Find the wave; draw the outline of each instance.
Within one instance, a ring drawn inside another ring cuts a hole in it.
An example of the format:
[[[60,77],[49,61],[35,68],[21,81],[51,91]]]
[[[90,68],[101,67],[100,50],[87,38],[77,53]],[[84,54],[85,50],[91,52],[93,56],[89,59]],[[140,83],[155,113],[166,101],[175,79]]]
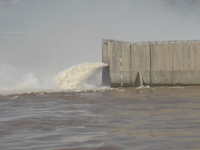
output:
[[[92,90],[105,89],[108,87],[103,87],[101,86],[102,74],[102,68],[106,67],[107,65],[108,64],[100,63],[83,63],[60,72],[56,75],[52,76],[46,76],[41,78],[37,78],[33,73],[27,73],[24,71],[15,67],[9,66],[0,66],[0,74],[2,78],[0,80],[0,95],[21,94],[27,93],[44,92],[50,92],[71,91],[79,91]]]

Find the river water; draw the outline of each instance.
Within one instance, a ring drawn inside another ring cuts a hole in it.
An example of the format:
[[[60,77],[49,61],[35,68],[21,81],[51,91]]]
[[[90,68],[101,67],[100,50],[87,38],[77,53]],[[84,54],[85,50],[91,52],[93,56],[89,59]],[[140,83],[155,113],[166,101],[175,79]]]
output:
[[[166,150],[170,149],[183,150],[200,150],[200,144],[200,87],[151,87],[147,88],[144,87],[140,88],[111,88],[94,90],[57,92],[35,92],[23,94],[1,95],[0,98],[0,149],[3,150],[91,150],[143,150]]]

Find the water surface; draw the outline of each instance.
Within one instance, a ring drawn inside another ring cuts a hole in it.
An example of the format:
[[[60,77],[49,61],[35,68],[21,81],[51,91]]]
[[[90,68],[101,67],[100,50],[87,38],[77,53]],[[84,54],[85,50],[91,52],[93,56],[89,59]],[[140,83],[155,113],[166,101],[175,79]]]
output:
[[[98,150],[119,150],[123,149],[128,150],[166,150],[170,149],[183,150],[200,150],[200,144],[200,87],[151,87],[149,88],[120,88],[116,89],[92,91],[45,93],[30,93],[28,94],[0,96],[0,149],[5,150],[35,150],[39,149],[46,150]]]

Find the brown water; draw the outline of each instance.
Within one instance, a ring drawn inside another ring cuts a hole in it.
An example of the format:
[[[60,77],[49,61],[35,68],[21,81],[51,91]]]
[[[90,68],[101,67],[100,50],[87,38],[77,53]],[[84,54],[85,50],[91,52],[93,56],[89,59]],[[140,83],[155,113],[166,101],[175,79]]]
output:
[[[119,150],[123,149],[128,150],[166,150],[170,149],[183,150],[200,150],[200,87],[177,87],[173,88],[165,87],[138,88],[122,88],[103,91],[74,92],[54,93],[40,93],[4,96],[0,96],[0,150],[70,150],[96,150]]]

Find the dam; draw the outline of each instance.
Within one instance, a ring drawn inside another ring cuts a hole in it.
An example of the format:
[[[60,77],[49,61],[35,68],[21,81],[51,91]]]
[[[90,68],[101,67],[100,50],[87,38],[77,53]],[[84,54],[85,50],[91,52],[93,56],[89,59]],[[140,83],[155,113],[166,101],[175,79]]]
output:
[[[126,87],[146,85],[155,86],[177,86],[184,85],[182,86],[191,85],[200,85],[200,40],[162,41],[136,42],[127,42],[109,39],[102,39],[102,62],[108,64],[107,72],[110,84],[113,87]]]

